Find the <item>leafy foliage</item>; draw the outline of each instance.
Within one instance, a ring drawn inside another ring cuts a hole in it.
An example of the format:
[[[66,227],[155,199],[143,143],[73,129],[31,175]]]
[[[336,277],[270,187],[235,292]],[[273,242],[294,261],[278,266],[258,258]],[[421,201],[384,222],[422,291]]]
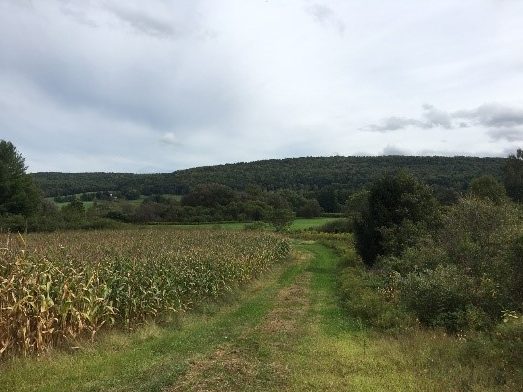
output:
[[[394,175],[390,174],[373,183],[369,190],[366,208],[355,222],[354,227],[356,238],[356,246],[365,263],[369,265],[373,265],[378,255],[389,254],[397,255],[417,237],[417,233],[434,224],[437,219],[437,203],[429,188],[416,180],[410,175],[402,171]]]
[[[489,200],[468,197],[462,199],[455,205],[446,210],[442,218],[442,224],[427,237],[420,238],[417,243],[407,249],[399,257],[389,257],[381,260],[380,266],[391,273],[393,278],[389,283],[395,290],[399,291],[402,301],[414,312],[421,322],[433,326],[445,327],[450,330],[459,330],[472,328],[481,329],[490,328],[498,322],[506,309],[521,311],[523,302],[521,289],[522,277],[521,238],[523,234],[523,218],[519,209],[510,203],[496,204]]]
[[[4,140],[0,140],[0,214],[19,214],[26,217],[35,212],[38,207],[39,199],[38,189],[34,186],[31,176],[27,175],[23,157],[17,151],[13,144]]]
[[[267,221],[274,226],[277,231],[281,231],[289,227],[294,219],[294,214],[289,209],[283,208],[275,208],[271,213]]]
[[[363,188],[370,182],[388,172],[403,169],[407,170],[420,180],[434,187],[445,197],[449,197],[447,190],[464,191],[471,180],[481,175],[490,175],[501,179],[501,168],[506,160],[499,158],[382,156],[378,157],[336,157],[311,157],[267,160],[261,161],[202,167],[160,174],[100,173],[34,173],[33,177],[46,196],[58,196],[100,191],[138,192],[143,195],[160,194],[185,194],[198,185],[209,183],[218,183],[236,190],[246,191],[255,187],[265,190],[292,189],[298,191],[310,191],[315,193],[314,197],[320,199],[326,204],[321,206],[328,212],[336,207],[336,202],[344,202],[348,195]],[[328,192],[320,197],[321,190],[330,188],[334,190],[336,199]]]
[[[506,193],[505,189],[501,183],[497,179],[492,176],[482,176],[477,178],[472,181],[469,186],[468,192],[472,195],[479,198],[487,199],[497,204],[501,203],[506,197]]]

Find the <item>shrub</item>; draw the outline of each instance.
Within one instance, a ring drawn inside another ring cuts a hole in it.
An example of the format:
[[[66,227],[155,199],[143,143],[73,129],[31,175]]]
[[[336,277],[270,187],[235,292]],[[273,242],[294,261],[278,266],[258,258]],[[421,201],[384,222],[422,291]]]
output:
[[[302,206],[298,209],[297,216],[307,218],[312,218],[320,216],[323,210],[319,203],[317,199],[307,199]]]
[[[442,219],[443,224],[432,234],[419,239],[415,245],[408,248],[399,256],[392,256],[380,258],[378,266],[387,272],[396,272],[400,278],[396,280],[394,289],[399,290],[402,302],[417,316],[422,323],[432,326],[444,327],[449,330],[476,329],[488,329],[500,320],[504,309],[512,309],[521,310],[522,304],[523,262],[523,227],[519,210],[513,204],[507,203],[496,204],[489,200],[468,197],[462,199],[454,206],[447,209]]]
[[[401,299],[408,309],[414,312],[417,318],[424,324],[435,327],[442,327],[454,331],[472,328],[480,329],[492,323],[484,311],[473,305],[470,297],[474,290],[474,280],[460,272],[455,265],[440,266],[434,269],[416,273],[411,273],[399,279],[399,286]]]
[[[342,304],[350,317],[361,321],[366,325],[372,326],[381,329],[402,329],[411,328],[414,324],[413,318],[396,302],[391,299],[380,287],[384,287],[383,280],[371,273],[367,272],[361,267],[351,267],[344,269],[340,276],[340,285],[339,290]]]
[[[506,199],[506,192],[503,186],[495,177],[491,176],[483,176],[475,179],[469,184],[468,192],[472,195],[478,198],[489,200],[495,204],[499,204]]]
[[[326,223],[316,229],[317,231],[329,233],[348,233],[352,232],[352,222],[348,219],[338,219]]]
[[[260,221],[258,221],[256,222],[248,223],[244,224],[244,230],[266,230],[270,228],[270,226],[268,223]]]

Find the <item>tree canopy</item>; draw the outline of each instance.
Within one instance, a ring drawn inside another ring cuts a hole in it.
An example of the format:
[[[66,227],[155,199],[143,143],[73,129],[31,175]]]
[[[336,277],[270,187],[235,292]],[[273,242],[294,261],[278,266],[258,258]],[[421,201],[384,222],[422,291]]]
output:
[[[470,183],[468,191],[472,195],[479,198],[483,199],[487,199],[497,204],[501,203],[506,197],[506,193],[505,189],[501,183],[497,179],[492,176],[482,176],[475,179]]]
[[[371,265],[375,263],[377,256],[385,254],[400,254],[414,236],[413,234],[422,226],[427,227],[435,223],[437,215],[437,203],[431,192],[430,188],[419,182],[408,173],[402,171],[396,174],[389,174],[374,182],[369,190],[367,203],[363,203],[365,209],[355,223],[356,246],[365,263]]]
[[[465,190],[472,179],[484,175],[491,175],[501,180],[502,167],[506,159],[500,158],[454,157],[423,157],[405,156],[349,157],[336,156],[332,157],[312,157],[277,159],[193,168],[170,173],[152,174],[108,173],[33,173],[35,180],[46,196],[57,196],[102,191],[137,192],[143,195],[160,194],[185,194],[201,184],[216,183],[227,186],[235,190],[248,191],[257,188],[261,190],[272,190],[289,189],[297,191],[314,192],[314,196],[326,212],[336,211],[339,203],[344,203],[348,195],[363,188],[370,182],[390,171],[405,169],[437,191],[438,196],[449,199],[453,202],[457,199],[456,194]]]
[[[36,211],[39,203],[39,197],[38,190],[34,184],[30,175],[26,174],[26,168],[24,159],[11,142],[0,140],[0,214],[19,214],[27,217]]]

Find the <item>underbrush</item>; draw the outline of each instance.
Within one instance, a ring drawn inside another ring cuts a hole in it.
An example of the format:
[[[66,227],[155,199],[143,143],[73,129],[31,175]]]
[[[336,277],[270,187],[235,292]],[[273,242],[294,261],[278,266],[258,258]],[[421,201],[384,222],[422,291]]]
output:
[[[343,218],[335,220],[326,223],[315,229],[318,231],[326,233],[351,233],[353,230],[353,224],[351,220],[346,218]]]
[[[397,292],[389,289],[391,277],[379,271],[365,268],[351,241],[340,239],[338,235],[316,235],[314,239],[334,249],[340,257],[338,277],[338,293],[340,302],[359,334],[366,336],[365,340],[372,341],[377,351],[383,351],[383,355],[397,357],[401,364],[415,370],[419,375],[430,379],[434,390],[477,390],[481,391],[500,390],[510,391],[519,389],[523,382],[523,317],[516,312],[505,312],[503,320],[485,332],[470,330],[452,333],[443,328],[433,327],[426,327],[404,303]]]

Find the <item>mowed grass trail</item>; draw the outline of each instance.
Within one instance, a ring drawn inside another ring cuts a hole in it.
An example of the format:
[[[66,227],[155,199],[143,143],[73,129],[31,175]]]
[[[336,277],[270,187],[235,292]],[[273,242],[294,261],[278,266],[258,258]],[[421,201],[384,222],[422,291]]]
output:
[[[37,359],[18,359],[0,367],[0,391],[215,391],[470,391],[498,390],[482,388],[481,375],[475,375],[453,362],[453,357],[447,355],[445,346],[437,357],[428,355],[422,343],[431,339],[431,333],[409,336],[405,339],[369,331],[340,308],[336,294],[339,258],[333,250],[312,241],[294,241],[294,259],[255,283],[230,303],[191,314],[182,319],[181,326],[145,327],[129,335],[114,333],[107,334],[100,342],[83,348],[74,354],[60,353]],[[499,390],[517,390],[517,386],[504,385]],[[445,342],[452,346],[453,337]]]
[[[170,225],[166,224],[163,226],[171,227],[175,227],[179,229],[216,229],[239,230],[244,230],[246,223],[240,222],[218,223],[188,224],[176,224]],[[330,222],[341,219],[334,217],[318,217],[316,218],[295,218],[289,227],[289,231],[298,231],[318,227]]]

